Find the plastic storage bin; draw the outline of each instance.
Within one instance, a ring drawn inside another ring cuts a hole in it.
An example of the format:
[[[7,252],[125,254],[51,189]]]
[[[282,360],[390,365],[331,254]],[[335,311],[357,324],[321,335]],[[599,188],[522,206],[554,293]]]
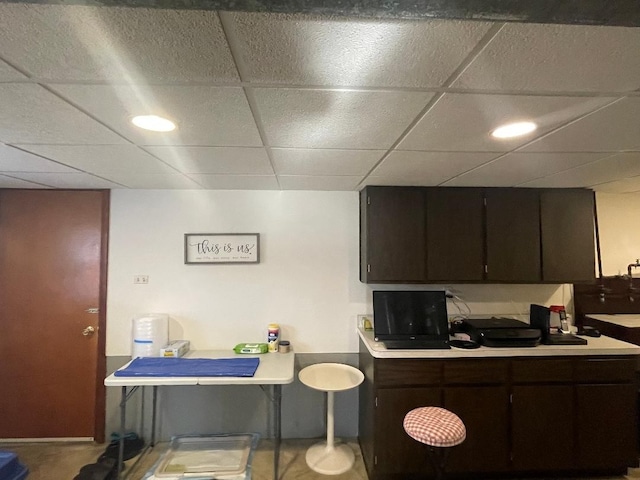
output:
[[[251,434],[205,435],[187,435],[174,437],[167,452],[162,456],[145,476],[144,480],[178,480],[190,478],[194,479],[251,480],[251,465],[252,457],[259,440],[259,434]]]

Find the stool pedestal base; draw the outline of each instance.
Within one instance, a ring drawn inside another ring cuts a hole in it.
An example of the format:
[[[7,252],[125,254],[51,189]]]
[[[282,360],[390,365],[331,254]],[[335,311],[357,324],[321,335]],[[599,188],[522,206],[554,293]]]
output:
[[[306,453],[306,462],[309,467],[316,472],[326,475],[336,475],[341,474],[349,470],[354,465],[355,456],[351,448],[347,445],[343,444],[335,445],[332,447],[328,447],[326,442],[320,442],[310,447]]]

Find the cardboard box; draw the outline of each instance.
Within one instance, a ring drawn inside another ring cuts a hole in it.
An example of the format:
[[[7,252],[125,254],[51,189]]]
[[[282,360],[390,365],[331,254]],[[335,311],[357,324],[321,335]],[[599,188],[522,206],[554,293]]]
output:
[[[181,357],[189,351],[190,347],[190,342],[186,340],[176,340],[171,342],[160,350],[160,357]]]

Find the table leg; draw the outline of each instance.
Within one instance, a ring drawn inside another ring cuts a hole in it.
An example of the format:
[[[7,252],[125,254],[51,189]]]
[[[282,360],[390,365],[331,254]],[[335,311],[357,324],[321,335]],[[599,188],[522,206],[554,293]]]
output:
[[[157,400],[157,386],[153,386],[153,390],[152,411],[152,426],[150,446],[153,447],[155,446],[156,434],[156,422]]]
[[[127,387],[123,386],[121,390],[120,417],[120,431],[119,446],[118,455],[117,474],[116,478],[120,479],[121,477],[123,465],[124,448],[125,426],[126,411],[127,393]]]
[[[274,480],[278,480],[279,472],[279,461],[281,438],[281,400],[282,396],[281,385],[277,384],[273,384],[273,397],[274,419],[275,436],[274,455]]]

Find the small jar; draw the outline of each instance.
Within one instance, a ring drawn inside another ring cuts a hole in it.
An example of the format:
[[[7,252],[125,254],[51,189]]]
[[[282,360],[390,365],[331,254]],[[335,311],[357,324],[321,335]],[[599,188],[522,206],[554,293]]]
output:
[[[290,342],[285,340],[279,342],[279,352],[282,353],[288,353],[290,350]]]

